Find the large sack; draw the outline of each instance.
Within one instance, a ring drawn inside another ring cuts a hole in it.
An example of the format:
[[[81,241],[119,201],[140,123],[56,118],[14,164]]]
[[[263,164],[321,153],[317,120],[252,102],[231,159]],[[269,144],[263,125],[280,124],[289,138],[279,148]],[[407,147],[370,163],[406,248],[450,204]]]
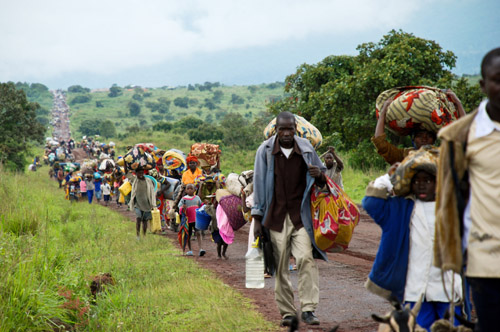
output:
[[[347,248],[352,237],[354,228],[359,223],[359,211],[357,206],[335,182],[326,176],[327,182],[327,191],[314,185],[311,194],[311,209],[315,242],[319,249],[326,251],[343,251]]]
[[[190,155],[197,157],[201,165],[205,161],[209,166],[213,166],[218,164],[220,158],[221,150],[219,149],[219,145],[206,143],[194,143],[191,147]]]
[[[115,162],[111,159],[104,159],[100,164],[99,169],[100,171],[104,171],[108,172],[113,170],[115,167]]]
[[[243,216],[241,198],[237,196],[233,195],[222,197],[219,204],[224,211],[233,230],[236,231],[242,227],[246,222]]]
[[[429,131],[436,132],[441,128],[458,119],[459,115],[455,106],[442,90],[433,87],[421,86],[406,86],[391,89],[384,91],[377,97],[376,104],[376,114],[377,118],[382,107],[385,101],[389,99],[393,100],[389,106],[386,116],[386,128],[397,135],[402,136],[410,135],[412,131],[420,126]]]
[[[180,173],[181,173],[188,168],[187,167],[186,159],[182,151],[172,149],[167,151],[166,151],[164,155],[162,157],[162,162],[165,169],[170,171],[172,170],[176,170]]]
[[[226,189],[233,195],[240,196],[241,194],[241,190],[243,189],[243,185],[240,183],[239,179],[239,175],[235,173],[230,173],[227,178],[226,181]]]
[[[298,115],[294,114],[296,121],[297,129],[296,134],[300,137],[308,139],[314,148],[316,149],[320,147],[322,143],[322,136],[319,130],[304,118]],[[270,138],[272,136],[276,133],[276,118],[274,118],[266,127],[264,130],[264,135],[266,139]]]
[[[126,163],[127,167],[131,170],[135,171],[139,168],[144,168],[142,169],[149,170],[156,167],[152,155],[144,151],[145,150],[141,147],[137,145],[131,149],[123,158]]]

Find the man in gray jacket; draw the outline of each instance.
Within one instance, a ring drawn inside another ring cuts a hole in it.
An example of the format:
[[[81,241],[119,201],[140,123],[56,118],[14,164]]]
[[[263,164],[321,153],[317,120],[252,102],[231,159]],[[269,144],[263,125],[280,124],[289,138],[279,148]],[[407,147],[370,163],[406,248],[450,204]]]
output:
[[[292,254],[296,261],[299,273],[298,289],[302,314],[302,320],[308,325],[319,325],[319,319],[314,315],[319,299],[319,283],[318,270],[313,257],[319,257],[327,260],[325,253],[317,248],[314,239],[310,206],[310,190],[314,183],[321,186],[325,184],[324,167],[314,149],[308,140],[296,136],[296,124],[294,115],[289,112],[282,112],[276,118],[276,134],[261,144],[256,154],[254,170],[254,205],[251,212],[255,222],[254,234],[256,238],[262,236],[263,232],[262,226],[269,231],[276,267],[275,298],[282,317],[282,326],[289,326],[297,314],[289,271],[289,259]]]

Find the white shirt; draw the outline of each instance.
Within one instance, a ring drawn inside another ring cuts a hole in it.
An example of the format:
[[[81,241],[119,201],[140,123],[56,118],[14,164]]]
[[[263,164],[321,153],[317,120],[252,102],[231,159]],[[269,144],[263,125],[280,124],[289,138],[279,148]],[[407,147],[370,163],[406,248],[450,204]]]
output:
[[[282,152],[286,157],[288,159],[293,149],[294,148],[284,148],[280,146],[280,148]]]
[[[423,293],[426,301],[450,302],[443,288],[442,275],[442,269],[433,266],[433,255],[435,223],[435,202],[426,202],[416,199],[414,209],[410,224],[410,237],[409,254],[407,276],[404,297],[404,301],[417,302]],[[454,286],[455,292],[455,301],[462,297],[462,293],[461,278],[459,274],[455,274]],[[453,273],[451,270],[444,273],[444,278],[448,295],[451,297],[451,289]]]
[[[111,191],[111,188],[109,184],[107,183],[103,185],[102,186],[103,195],[110,195]]]
[[[475,132],[474,136],[476,139],[487,136],[496,130],[500,132],[500,127],[491,120],[488,115],[486,108],[487,102],[488,104],[488,99],[481,102],[478,108],[478,112],[476,115],[474,120],[475,124]],[[471,211],[472,192],[471,190],[467,205],[464,212],[464,234],[462,240],[462,247],[464,252],[468,245],[469,234],[472,222]]]

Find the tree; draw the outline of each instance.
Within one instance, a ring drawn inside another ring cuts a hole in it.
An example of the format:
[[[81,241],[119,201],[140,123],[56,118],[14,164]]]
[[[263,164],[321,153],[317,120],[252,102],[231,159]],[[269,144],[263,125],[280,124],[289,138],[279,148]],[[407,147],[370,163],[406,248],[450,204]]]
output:
[[[80,124],[78,131],[84,135],[88,136],[92,136],[98,134],[100,135],[100,131],[102,120],[98,119],[86,119],[88,120],[83,120]]]
[[[127,106],[129,110],[130,116],[137,116],[139,115],[141,111],[141,107],[138,103],[134,101],[130,101]]]
[[[73,85],[69,87],[68,88],[68,92],[77,93],[89,93],[90,91],[90,89],[89,88],[85,88],[79,85]]]
[[[108,97],[117,97],[123,94],[123,90],[115,84],[109,89]]]
[[[214,91],[214,94],[212,99],[214,103],[221,103],[222,99],[222,98],[224,94],[222,90],[218,90]]]
[[[80,95],[76,96],[71,100],[69,104],[72,105],[74,105],[80,103],[86,103],[90,101],[91,100],[91,96],[89,95]]]
[[[369,140],[373,133],[376,125],[375,108],[375,100],[380,93],[390,88],[411,85],[429,85],[444,88],[450,87],[453,77],[449,69],[455,65],[456,57],[451,51],[443,51],[436,42],[416,37],[413,34],[392,30],[377,43],[366,43],[358,46],[359,56],[330,56],[315,65],[302,64],[295,73],[286,78],[285,90],[290,96],[270,105],[268,109],[275,114],[283,110],[290,110],[303,116],[314,124],[322,133],[327,145],[330,137],[340,137],[346,149],[352,151],[352,164],[359,167],[383,165],[382,159],[377,156]]]
[[[96,107],[99,108],[103,108],[104,106],[102,102],[103,101],[96,101]]]
[[[183,108],[188,108],[189,98],[187,97],[178,97],[174,99],[174,105]]]
[[[475,85],[470,85],[468,81],[465,77],[463,77],[457,81],[456,81],[452,89],[460,100],[466,112],[470,112],[477,108],[479,104],[484,97],[484,95],[478,83],[474,84]]]
[[[245,101],[242,97],[238,95],[233,93],[231,97],[231,103],[234,104],[244,104],[245,102]]]
[[[15,85],[11,82],[7,83],[0,83],[0,162],[6,169],[16,171],[23,171],[27,163],[26,156],[34,142],[42,143],[45,129],[36,119],[36,111],[39,106],[37,103],[32,103],[27,100],[26,95],[23,90],[17,90]]]
[[[103,136],[107,138],[115,137],[116,135],[116,129],[113,123],[109,120],[105,120],[100,124],[99,131],[99,135]]]
[[[159,121],[153,125],[153,130],[156,131],[160,131],[167,132],[171,130],[173,126],[172,125],[170,122],[163,121]]]
[[[195,129],[203,125],[204,123],[202,120],[192,116],[188,116],[183,118],[175,123],[175,127],[185,129]]]
[[[223,143],[226,145],[232,145],[242,149],[253,149],[257,147],[258,143],[260,143],[260,136],[256,137],[255,130],[241,114],[235,113],[228,113],[221,122],[220,127],[223,133]]]
[[[132,99],[136,100],[137,101],[142,102],[143,100],[143,95],[139,93],[134,93],[132,97]]]
[[[208,141],[212,142],[217,141],[219,141],[223,139],[223,132],[215,126],[211,124],[207,124],[203,125],[203,130],[199,130],[201,128],[191,129],[187,131],[188,137],[192,140],[199,142]]]

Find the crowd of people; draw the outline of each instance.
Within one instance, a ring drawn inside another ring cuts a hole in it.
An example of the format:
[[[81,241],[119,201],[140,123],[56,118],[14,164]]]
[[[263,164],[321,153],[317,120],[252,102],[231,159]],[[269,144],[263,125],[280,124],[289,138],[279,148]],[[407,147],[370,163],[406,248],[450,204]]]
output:
[[[498,203],[500,199],[500,98],[500,49],[495,49],[486,55],[481,65],[481,87],[487,97],[474,112],[466,113],[456,95],[450,90],[445,92],[446,98],[453,106],[454,116],[433,112],[431,120],[442,125],[436,131],[411,120],[405,122],[413,143],[412,148],[400,148],[389,143],[386,138],[386,123],[394,127],[402,122],[386,119],[401,92],[382,102],[373,141],[378,153],[388,162],[388,172],[368,184],[362,206],[382,230],[380,246],[365,286],[369,291],[388,299],[420,307],[416,322],[430,332],[433,323],[444,318],[447,311],[469,318],[474,310],[478,321],[476,329],[483,332],[496,331],[496,314],[500,305],[500,229]],[[318,247],[317,225],[313,222],[310,193],[313,187],[325,188],[328,195],[345,195],[341,173],[344,165],[332,146],[320,158],[309,140],[297,136],[297,117],[289,112],[280,112],[275,121],[275,132],[257,149],[254,170],[225,176],[220,172],[220,151],[217,145],[202,143],[194,144],[188,153],[174,149],[164,150],[146,142],[126,147],[124,156],[115,156],[114,143],[100,143],[97,138],[85,137],[78,145],[85,150],[88,159],[77,165],[72,157],[75,142],[49,142],[44,158],[51,167],[51,174],[65,190],[67,198],[74,201],[85,200],[92,205],[93,197],[107,205],[114,200],[118,206],[125,206],[135,213],[137,240],[145,235],[157,209],[160,216],[160,232],[176,231],[184,256],[202,256],[206,253],[200,240],[208,231],[217,247],[218,258],[227,259],[227,249],[234,239],[234,232],[247,222],[252,221],[253,236],[270,244],[275,276],[275,299],[281,315],[283,326],[291,326],[297,319],[293,288],[290,279],[290,258],[294,258],[298,274],[298,291],[302,321],[310,325],[321,324],[315,312],[319,302],[319,278],[315,259],[327,259],[326,251]],[[191,242],[195,237],[197,241],[196,252]],[[441,147],[434,146],[440,138]],[[451,123],[441,124],[444,118]]]

